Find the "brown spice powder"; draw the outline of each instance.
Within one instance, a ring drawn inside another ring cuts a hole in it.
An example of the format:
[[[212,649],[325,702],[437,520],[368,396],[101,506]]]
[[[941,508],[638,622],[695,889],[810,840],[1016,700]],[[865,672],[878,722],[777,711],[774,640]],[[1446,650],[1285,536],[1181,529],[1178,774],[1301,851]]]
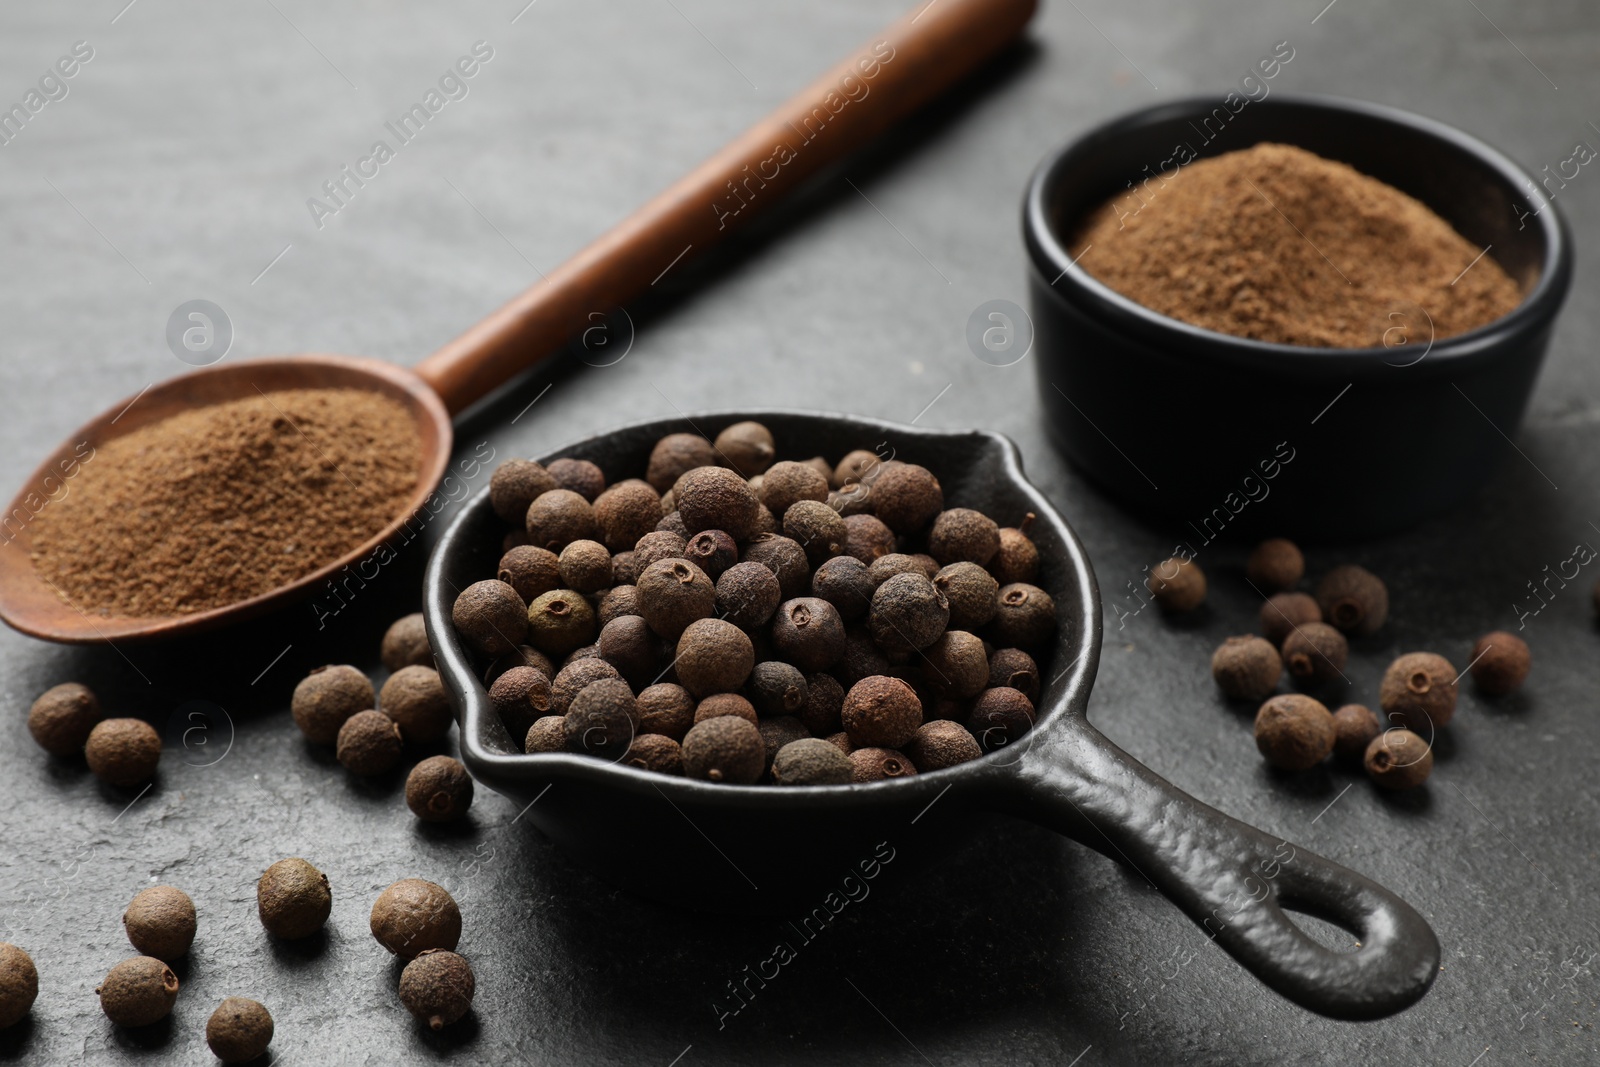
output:
[[[1373,347],[1400,340],[1423,341],[1444,338],[1482,326],[1510,312],[1522,298],[1518,286],[1500,266],[1419,201],[1348,166],[1291,146],[1268,143],[1196,162],[1114,198],[1085,221],[1071,248],[1090,246],[1079,261],[1095,277],[1118,292],[1162,314],[1215,331],[1270,342],[1323,347]]]
[[[299,578],[349,552],[391,522],[417,483],[421,447],[411,415],[400,402],[372,391],[334,388],[277,391],[184,412],[98,446],[93,462],[84,464],[71,494],[41,513],[33,533],[33,561],[38,572],[79,609],[109,615],[156,617],[191,614],[253,597]]]

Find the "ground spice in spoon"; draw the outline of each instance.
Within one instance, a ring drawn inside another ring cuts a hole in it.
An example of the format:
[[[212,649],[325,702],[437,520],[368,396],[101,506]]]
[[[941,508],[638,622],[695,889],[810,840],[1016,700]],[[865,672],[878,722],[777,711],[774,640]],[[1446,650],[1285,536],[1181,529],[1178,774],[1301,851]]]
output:
[[[241,601],[300,578],[355,548],[391,522],[417,483],[421,448],[413,418],[400,402],[369,390],[331,388],[276,391],[190,410],[97,446],[93,461],[84,464],[70,494],[42,511],[33,531],[34,567],[69,603],[88,613],[141,617],[185,615]]]
[[[1270,342],[1323,347],[1374,347],[1449,337],[1489,323],[1511,311],[1522,298],[1518,286],[1494,260],[1419,201],[1348,166],[1287,145],[1268,143],[1192,163],[1127,190],[1088,216],[1070,247],[1084,268],[1112,289],[1162,314],[1215,331]]]

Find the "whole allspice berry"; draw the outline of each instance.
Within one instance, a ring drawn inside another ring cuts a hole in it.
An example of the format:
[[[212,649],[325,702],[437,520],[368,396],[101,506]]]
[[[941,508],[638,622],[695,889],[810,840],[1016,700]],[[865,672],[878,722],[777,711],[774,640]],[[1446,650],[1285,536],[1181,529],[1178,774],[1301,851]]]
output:
[[[1353,636],[1367,636],[1377,631],[1386,620],[1389,604],[1386,586],[1376,575],[1358,565],[1346,564],[1329,571],[1316,586],[1316,596],[1325,620],[1346,634]]]
[[[635,699],[627,683],[620,679],[603,679],[591,683],[578,693],[566,714],[567,743],[571,750],[610,760],[619,759],[626,753],[637,731],[638,712]]]
[[[1368,706],[1348,703],[1333,712],[1335,732],[1334,754],[1343,759],[1362,759],[1370,743],[1383,731],[1376,715]]]
[[[757,563],[767,567],[777,576],[783,597],[789,599],[803,595],[809,586],[810,572],[809,560],[803,547],[791,538],[776,534],[758,534],[751,538],[744,548],[743,561]]]
[[[714,693],[734,691],[744,684],[754,665],[754,650],[749,636],[736,626],[722,619],[704,618],[689,624],[678,639],[675,664],[678,680],[688,691],[700,698]]]
[[[1268,641],[1281,648],[1284,641],[1296,628],[1314,622],[1319,623],[1323,621],[1321,609],[1314,598],[1303,592],[1284,592],[1272,595],[1261,606],[1259,616],[1262,633]]]
[[[1041,678],[1036,661],[1026,652],[1013,648],[1002,648],[994,651],[989,658],[989,687],[1008,687],[1020,691],[1032,702],[1037,702],[1042,691]]]
[[[587,658],[573,661],[558,672],[551,686],[551,713],[559,715],[566,715],[579,692],[595,681],[620,678],[620,673],[615,666],[602,659]]]
[[[511,586],[525,603],[533,601],[541,594],[563,586],[558,555],[548,549],[531,545],[520,545],[507,550],[500,559],[497,569],[497,579]]]
[[[582,539],[593,539],[597,532],[591,504],[576,492],[560,488],[547,491],[534,500],[527,510],[525,525],[530,544],[542,547],[558,553],[571,542]]]
[[[1273,538],[1261,542],[1250,554],[1246,563],[1246,578],[1264,595],[1292,589],[1304,577],[1305,561],[1302,552],[1293,542],[1283,538]]]
[[[642,574],[651,564],[664,559],[687,558],[687,538],[674,531],[664,530],[655,530],[641,537],[634,547],[635,583],[638,574]]]
[[[721,530],[737,541],[746,539],[756,532],[760,504],[747,482],[736,471],[723,467],[708,466],[692,470],[683,475],[673,487],[676,509],[690,535],[706,530]]]
[[[595,464],[586,460],[570,458],[559,458],[546,465],[547,472],[557,481],[558,487],[577,492],[592,504],[606,487],[604,472]]]
[[[566,721],[564,716],[556,715],[549,715],[538,718],[529,728],[524,739],[524,751],[529,754],[562,752],[567,751]]]
[[[643,734],[659,734],[681,742],[694,720],[696,702],[686,689],[675,683],[661,682],[643,689],[636,697],[636,710],[639,717],[639,731]]]
[[[1469,671],[1477,688],[1487,696],[1504,696],[1519,687],[1528,675],[1531,664],[1531,653],[1529,647],[1521,638],[1504,631],[1495,631],[1481,637],[1474,645]]]
[[[978,511],[966,508],[953,508],[941,512],[935,519],[928,536],[928,551],[942,567],[959,562],[968,562],[983,566],[987,565],[1000,549],[999,527],[992,519]]]
[[[803,499],[826,503],[829,491],[828,479],[810,464],[792,461],[780,461],[768,469],[763,476],[760,491],[760,502],[768,508],[775,517],[784,517],[790,507]]]
[[[830,483],[836,489],[842,489],[850,485],[865,481],[870,481],[874,471],[881,466],[882,462],[874,452],[863,450],[855,450],[845,455],[835,467]]]
[[[853,766],[848,756],[826,740],[809,737],[790,741],[778,750],[772,764],[773,781],[781,786],[837,785],[851,783],[853,776]]]
[[[0,941],[0,1032],[21,1021],[29,1012],[37,997],[38,987],[37,970],[29,954],[18,946]]]
[[[811,594],[832,604],[843,620],[849,622],[864,616],[868,611],[875,588],[870,579],[867,565],[852,556],[844,555],[825,560],[811,575]]]
[[[783,513],[782,524],[783,535],[802,546],[812,567],[845,553],[848,539],[848,528],[843,517],[826,503],[812,500],[800,500],[793,504]]]
[[[475,990],[475,979],[471,967],[464,958],[454,952],[441,949],[429,949],[420,953],[406,965],[401,974],[398,991],[400,999],[410,1013],[436,1031],[459,1020],[470,1010]]]
[[[1380,705],[1390,724],[1402,726],[1423,736],[1432,736],[1433,729],[1449,722],[1455,712],[1458,673],[1448,661],[1434,653],[1418,652],[1401,655],[1387,668],[1380,684]]]
[[[472,803],[474,792],[474,782],[461,762],[451,757],[440,755],[421,760],[411,771],[406,780],[406,804],[416,817],[426,822],[438,823],[455,821],[464,816]]]
[[[432,667],[410,666],[397,671],[386,680],[378,695],[378,708],[398,724],[405,738],[414,743],[429,744],[447,735],[455,720],[439,672]]]
[[[923,722],[922,704],[915,691],[902,679],[885,676],[874,676],[863,679],[850,688],[845,697],[842,709],[842,724],[853,745],[860,747],[876,747],[897,749],[911,740]]]
[[[636,585],[639,613],[659,636],[675,642],[692,622],[710,617],[714,613],[716,602],[716,588],[708,576],[689,560],[679,558],[661,560],[653,563],[642,572]]]
[[[602,630],[606,624],[616,618],[628,615],[637,615],[637,587],[631,582],[615,586],[604,593],[597,608],[597,621]],[[632,552],[620,554],[624,556],[632,556]],[[621,556],[612,558],[614,563]]]
[[[1024,583],[1013,583],[1001,587],[998,594],[995,614],[985,631],[985,635],[997,646],[1036,649],[1048,642],[1056,630],[1056,610],[1053,598],[1039,587]]]
[[[1035,583],[1038,575],[1039,559],[1037,548],[1028,533],[1036,517],[1030,511],[1017,528],[1002,528],[999,532],[999,548],[988,564],[988,569],[999,584],[1004,585],[1020,582]]]
[[[1310,622],[1296,628],[1284,639],[1281,658],[1298,685],[1309,687],[1323,685],[1341,677],[1348,655],[1348,644],[1343,634],[1333,627],[1321,622]]]
[[[1207,590],[1205,574],[1194,561],[1173,556],[1150,569],[1146,584],[1153,598],[1163,611],[1171,613],[1182,613],[1194,610],[1204,602]]]
[[[1254,725],[1254,735],[1259,751],[1270,765],[1287,770],[1306,770],[1321,762],[1332,752],[1335,738],[1335,728],[1332,715],[1323,703],[1301,694],[1284,694],[1269,699],[1259,708]]]
[[[583,593],[593,593],[612,586],[612,559],[605,546],[596,541],[583,539],[571,542],[559,553],[558,562],[563,587]]]
[[[1370,742],[1364,755],[1363,762],[1367,774],[1376,785],[1388,790],[1402,790],[1420,785],[1430,776],[1433,764],[1431,746],[1419,735],[1409,730],[1396,728],[1385,731]]]
[[[464,640],[480,652],[490,656],[506,655],[520,645],[529,626],[528,605],[511,585],[502,580],[483,580],[470,585],[458,595],[452,609],[452,623]]]
[[[391,671],[414,665],[432,666],[434,661],[425,627],[424,616],[420,613],[411,613],[397,620],[386,631],[382,640],[380,657],[385,668]]]
[[[777,611],[771,634],[773,646],[781,657],[808,672],[827,670],[843,656],[845,647],[845,629],[837,611],[827,601],[812,597],[802,597],[786,601]]]
[[[303,859],[296,857],[278,861],[265,870],[258,882],[258,914],[263,926],[270,935],[287,940],[298,940],[311,936],[322,929],[331,912],[331,890],[325,874]]]
[[[852,783],[868,783],[913,776],[918,772],[909,758],[899,751],[877,747],[852,748],[847,757],[852,766]]]
[[[338,762],[354,775],[367,777],[385,774],[398,766],[403,756],[403,739],[400,726],[387,714],[374,710],[359,712],[344,723],[337,736],[335,754]]]
[[[688,539],[682,555],[698,566],[714,582],[730,567],[738,562],[738,550],[735,540],[723,530],[701,530]]]
[[[602,628],[598,644],[601,658],[615,667],[620,675],[632,685],[639,688],[649,685],[661,675],[666,662],[663,653],[667,647],[640,615],[625,615],[611,621]]]
[[[268,1049],[274,1033],[274,1024],[270,1012],[259,1001],[238,997],[226,997],[208,1018],[205,1031],[208,1046],[217,1058],[227,1064],[243,1064],[263,1056]]]
[[[944,496],[938,479],[925,467],[908,463],[896,463],[884,467],[873,481],[870,491],[874,514],[898,535],[918,532],[944,510]]]
[[[894,552],[896,547],[895,534],[876,516],[864,513],[848,514],[844,515],[847,534],[845,549],[847,554],[870,566],[877,558]]]
[[[54,686],[36,699],[29,712],[28,728],[35,741],[49,754],[61,757],[77,756],[81,754],[92,730],[104,718],[100,704],[94,693],[82,684],[70,682]]]
[[[104,1014],[116,1025],[132,1027],[145,1026],[161,1020],[171,1013],[179,988],[179,980],[169,966],[159,959],[142,955],[121,961],[112,968],[96,990]]]
[[[89,768],[100,779],[114,786],[131,787],[149,781],[156,773],[161,751],[161,737],[151,725],[138,718],[105,719],[91,729],[84,751]]]
[[[958,723],[948,720],[935,720],[923,724],[905,748],[905,753],[911,760],[919,773],[927,773],[963,763],[978,758],[982,753],[977,741],[969,731]]]
[[[740,562],[728,568],[717,580],[715,586],[714,609],[723,618],[747,630],[761,626],[768,622],[781,603],[782,593],[778,578],[772,570],[759,562]]]
[[[157,885],[144,889],[134,897],[123,916],[124,929],[132,946],[142,954],[170,963],[182,958],[189,952],[197,930],[196,909],[188,895],[176,887]]]
[[[910,652],[926,648],[945,631],[949,617],[949,604],[943,593],[924,574],[902,573],[888,578],[879,585],[874,594],[868,617],[868,626],[874,641],[887,653]]]
[[[736,716],[754,725],[759,724],[759,718],[751,702],[739,693],[717,693],[700,700],[696,705],[692,723],[697,724],[720,716]]]
[[[791,664],[776,660],[755,664],[749,679],[748,696],[761,717],[777,717],[798,715],[806,706],[808,698],[808,685],[804,674]]]
[[[1214,652],[1211,662],[1212,676],[1221,691],[1230,699],[1260,702],[1275,689],[1283,671],[1283,662],[1277,650],[1265,639],[1252,635],[1230,637]]]
[[[1023,737],[1032,727],[1035,721],[1035,709],[1031,701],[1019,691],[1006,687],[986,689],[974,703],[966,721],[966,727],[985,752],[992,752]]]
[[[820,672],[814,672],[806,678],[806,703],[794,712],[813,736],[824,737],[840,731],[845,690],[836,677]]]
[[[496,679],[489,689],[489,698],[512,737],[519,738],[524,736],[533,723],[550,712],[552,696],[551,682],[544,672],[534,667],[518,666],[507,670]]]
[[[764,766],[769,773],[778,752],[786,745],[794,741],[810,737],[809,732],[796,717],[786,715],[759,719],[757,723],[758,732],[762,735],[764,746]]]
[[[640,734],[633,739],[622,761],[627,766],[674,776],[682,776],[684,771],[680,744],[674,739],[658,734]]]
[[[340,728],[353,714],[375,707],[375,694],[371,682],[363,672],[350,665],[330,665],[316,668],[296,686],[291,701],[291,713],[296,724],[308,739],[319,744],[335,744]]]
[[[681,476],[691,470],[717,463],[718,457],[711,443],[699,435],[690,433],[674,433],[661,438],[653,448],[647,464],[646,481],[660,493],[665,493],[672,489]]]
[[[599,535],[599,539],[612,553],[629,552],[644,535],[655,530],[662,517],[660,493],[648,483],[633,478],[619,483],[604,491],[594,501],[592,513]]]
[[[983,641],[967,631],[948,630],[922,651],[923,678],[936,695],[951,699],[961,700],[975,696],[989,685],[989,664]]]
[[[378,896],[371,910],[369,923],[372,934],[383,947],[398,957],[409,960],[430,949],[454,950],[459,942],[462,924],[459,908],[450,893],[438,884],[421,879],[409,878],[393,883]]]
[[[975,632],[992,620],[998,608],[1000,587],[995,578],[983,568],[971,562],[956,562],[942,568],[933,579],[933,583],[945,596],[949,604],[949,627],[959,629]]]
[[[541,494],[560,487],[557,481],[541,464],[525,459],[513,459],[500,464],[491,475],[490,486],[491,507],[502,520],[521,526],[530,506]]]
[[[542,594],[529,605],[526,612],[527,638],[534,647],[549,656],[561,657],[593,642],[597,634],[597,621],[593,607],[581,593],[568,589],[557,589]]]
[[[753,421],[742,421],[727,427],[718,434],[713,443],[714,449],[724,463],[746,478],[762,474],[772,465],[776,454],[775,444],[772,433],[761,423]]]
[[[764,742],[756,726],[737,715],[722,715],[699,722],[688,731],[682,744],[682,754],[685,774],[691,778],[736,784],[752,784],[760,778],[766,766]]]

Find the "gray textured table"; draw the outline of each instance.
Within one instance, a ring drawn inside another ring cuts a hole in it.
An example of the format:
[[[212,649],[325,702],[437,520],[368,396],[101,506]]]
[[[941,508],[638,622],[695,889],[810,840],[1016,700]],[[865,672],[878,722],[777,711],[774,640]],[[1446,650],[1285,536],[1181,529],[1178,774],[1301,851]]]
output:
[[[228,993],[261,998],[277,1016],[277,1062],[750,1063],[1432,1063],[1596,1061],[1594,698],[1600,672],[1585,573],[1526,623],[1537,665],[1524,693],[1495,705],[1467,692],[1426,791],[1386,799],[1344,770],[1283,779],[1262,768],[1244,716],[1218,700],[1204,668],[1212,646],[1254,618],[1238,546],[1214,550],[1210,608],[1181,627],[1144,612],[1110,628],[1091,716],[1115,741],[1199,798],[1374,876],[1418,905],[1440,934],[1445,968],[1420,1006],[1380,1024],[1341,1024],[1310,1016],[1265,992],[1133,874],[1035,827],[1008,823],[922,878],[884,887],[841,919],[720,1030],[711,1005],[727,981],[768,955],[780,923],[675,914],[619,896],[572,866],[495,795],[482,795],[467,825],[438,832],[413,822],[393,781],[361,786],[299,740],[284,706],[308,666],[346,660],[377,670],[376,641],[388,619],[415,606],[426,546],[419,544],[319,633],[304,609],[205,640],[161,648],[65,649],[1,633],[0,933],[34,953],[44,986],[30,1022],[0,1037],[0,1061],[203,1062],[204,1017]],[[712,0],[424,4],[206,3],[105,0],[93,5],[10,5],[0,19],[0,102],[11,104],[80,39],[94,55],[0,152],[5,254],[0,270],[0,385],[11,404],[0,430],[8,488],[84,417],[182,369],[163,339],[169,313],[190,298],[221,304],[236,330],[232,356],[338,350],[412,363],[553,265],[899,12],[899,0],[795,6]],[[1084,484],[1044,443],[1028,363],[1000,370],[975,360],[962,339],[968,313],[983,300],[1023,296],[1017,201],[1026,175],[1046,148],[1105,116],[1173,94],[1224,90],[1282,39],[1297,53],[1275,88],[1359,95],[1459,123],[1537,171],[1600,139],[1600,14],[1581,2],[1335,2],[1177,4],[1050,2],[1023,49],[961,94],[812,195],[640,315],[632,353],[611,368],[568,367],[522,385],[458,426],[464,453],[487,441],[501,456],[537,452],[618,421],[741,404],[846,409],[934,426],[996,428],[1018,440],[1035,480],[1065,508],[1089,547],[1109,601],[1174,539],[1173,531],[1132,520]],[[1402,538],[1313,552],[1313,569],[1355,558],[1391,580],[1392,624],[1352,658],[1353,695],[1368,697],[1394,651],[1429,647],[1461,660],[1479,631],[1515,624],[1514,603],[1578,542],[1600,543],[1594,502],[1600,378],[1590,357],[1600,325],[1587,254],[1526,427],[1473,503]],[[394,999],[395,967],[364,929],[375,891],[413,874],[456,890],[480,984],[476,1014],[441,1037],[417,1031]],[[160,879],[192,893],[203,925],[173,1020],[153,1033],[119,1034],[99,1014],[92,988],[127,948],[117,917],[134,891]],[[42,757],[25,734],[24,711],[37,692],[67,678],[88,681],[112,708],[173,726],[158,785],[137,799]],[[305,203],[480,39],[494,56],[428,126],[335,214],[315,220]],[[268,945],[253,916],[255,876],[286,854],[307,855],[331,874],[336,906],[327,939],[300,950]],[[1600,235],[1600,179],[1586,169],[1557,196],[1584,247]],[[225,709],[205,747],[180,740],[190,700]]]

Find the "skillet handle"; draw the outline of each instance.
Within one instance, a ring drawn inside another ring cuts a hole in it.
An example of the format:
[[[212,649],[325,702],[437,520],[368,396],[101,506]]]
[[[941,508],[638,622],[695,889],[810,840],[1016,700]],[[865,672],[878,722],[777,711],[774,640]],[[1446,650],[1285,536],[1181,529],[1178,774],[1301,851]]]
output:
[[[1438,972],[1441,948],[1423,917],[1389,890],[1347,868],[1238,821],[1194,799],[1128,756],[1080,717],[1068,715],[1040,733],[1014,758],[1022,789],[1014,813],[1051,827],[1137,870],[1244,967],[1277,992],[1308,1010],[1340,1019],[1376,1019],[1402,1010],[1424,996]],[[1285,907],[1326,919],[1356,934],[1361,946],[1353,952],[1333,952],[1308,936],[1285,915]]]

